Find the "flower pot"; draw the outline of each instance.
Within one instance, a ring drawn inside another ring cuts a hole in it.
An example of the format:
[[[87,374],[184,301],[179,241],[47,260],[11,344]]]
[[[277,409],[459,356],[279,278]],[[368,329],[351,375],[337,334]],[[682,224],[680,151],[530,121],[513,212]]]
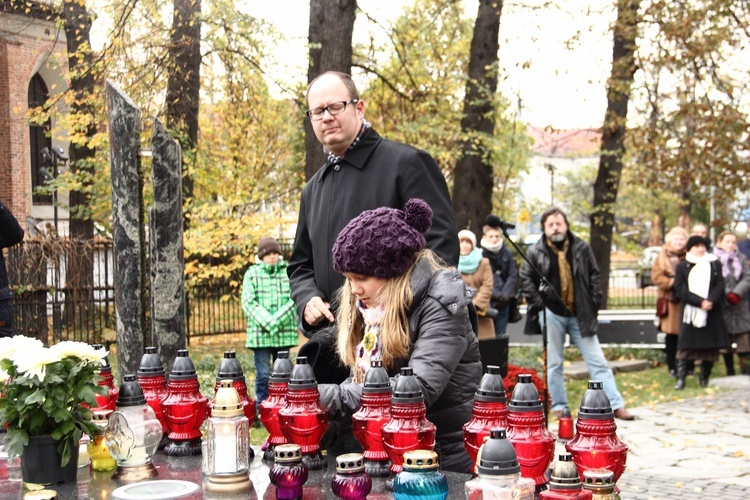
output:
[[[48,435],[43,436],[30,436],[28,445],[24,446],[21,458],[21,465],[23,481],[27,483],[48,484],[56,484],[64,482],[75,482],[77,478],[77,469],[79,449],[77,445],[73,447],[71,459],[65,467],[61,467],[61,456],[57,449],[59,442]]]

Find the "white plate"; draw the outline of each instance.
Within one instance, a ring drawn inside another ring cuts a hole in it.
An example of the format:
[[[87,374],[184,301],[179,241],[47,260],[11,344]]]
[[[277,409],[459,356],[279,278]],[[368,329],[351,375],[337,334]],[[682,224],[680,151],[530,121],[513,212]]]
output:
[[[188,495],[198,490],[199,486],[191,482],[179,480],[156,480],[136,483],[120,487],[113,491],[113,498],[124,500],[160,500],[176,498]]]

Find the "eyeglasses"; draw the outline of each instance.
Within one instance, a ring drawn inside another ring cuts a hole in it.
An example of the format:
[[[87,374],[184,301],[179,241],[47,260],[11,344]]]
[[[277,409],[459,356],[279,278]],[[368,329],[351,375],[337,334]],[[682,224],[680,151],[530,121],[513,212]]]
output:
[[[331,115],[337,115],[342,113],[346,110],[347,104],[352,104],[357,103],[360,99],[352,99],[347,101],[340,101],[332,103],[327,106],[308,110],[306,113],[309,118],[313,121],[318,121],[322,120],[326,111]]]

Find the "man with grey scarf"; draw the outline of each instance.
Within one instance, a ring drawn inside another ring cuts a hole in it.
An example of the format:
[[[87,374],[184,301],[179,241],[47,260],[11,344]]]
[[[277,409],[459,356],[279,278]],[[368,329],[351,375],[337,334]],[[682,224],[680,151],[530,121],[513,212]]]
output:
[[[570,231],[566,214],[559,207],[551,207],[541,215],[541,224],[544,236],[527,251],[527,258],[546,279],[550,286],[540,289],[541,279],[526,261],[520,270],[521,290],[531,306],[544,311],[539,317],[542,322],[546,315],[548,344],[547,355],[547,382],[552,400],[551,411],[559,417],[563,409],[568,406],[567,395],[563,379],[564,343],[566,333],[581,352],[592,379],[602,381],[604,390],[610,401],[615,417],[625,420],[632,420],[636,418],[626,410],[624,400],[619,392],[612,372],[603,353],[596,334],[598,325],[597,317],[601,299],[600,273],[590,246]]]

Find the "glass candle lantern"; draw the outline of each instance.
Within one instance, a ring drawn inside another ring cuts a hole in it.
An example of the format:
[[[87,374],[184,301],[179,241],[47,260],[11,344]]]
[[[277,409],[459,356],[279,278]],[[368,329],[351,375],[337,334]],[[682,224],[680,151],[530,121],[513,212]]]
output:
[[[242,400],[235,387],[232,379],[226,379],[221,381],[213,402],[212,415],[206,422],[207,455],[206,460],[208,477],[205,487],[205,491],[213,493],[228,493],[235,494],[251,492],[253,485],[249,478],[249,422],[243,410]]]
[[[431,450],[415,450],[404,453],[402,470],[394,479],[393,489],[396,500],[443,500],[447,498],[449,488],[447,480],[444,474],[438,470],[437,454]]]
[[[120,388],[115,411],[109,416],[108,423],[104,435],[111,454],[117,462],[117,468],[113,477],[123,482],[134,482],[156,476],[157,472],[151,461],[153,455],[162,437],[162,428],[153,411],[146,401],[141,388],[137,382],[135,374],[129,374],[124,376],[124,381]]]
[[[584,470],[603,469],[609,470],[613,473],[615,483],[625,470],[628,446],[619,439],[616,433],[617,428],[614,418],[614,413],[601,381],[589,380],[587,390],[583,395],[576,425],[576,436],[565,445],[566,450],[571,454],[581,476]]]
[[[566,442],[574,437],[574,424],[570,410],[566,406],[562,411],[559,419],[558,426],[558,441],[562,442]]]
[[[549,489],[540,493],[539,500],[565,500],[569,499],[588,500],[592,498],[592,491],[583,490],[578,471],[569,453],[559,454],[557,461],[552,469],[549,485]]]
[[[474,397],[471,420],[463,426],[464,445],[473,463],[476,463],[479,449],[492,428],[505,428],[507,424],[507,399],[499,366],[489,365],[481,380]]]
[[[279,411],[285,406],[287,388],[293,365],[289,358],[289,351],[280,351],[275,359],[269,381],[268,388],[269,396],[259,404],[260,419],[269,434],[261,449],[264,453],[263,460],[274,461],[274,447],[288,442],[281,429],[279,418]]]
[[[159,445],[159,449],[163,449],[168,443],[167,437],[169,430],[163,411],[162,400],[167,396],[165,371],[155,347],[151,346],[145,348],[145,352],[141,359],[137,373],[137,380],[143,390],[147,403],[154,411],[156,417],[162,425],[163,431],[163,437]]]
[[[115,386],[113,377],[111,367],[108,361],[108,357],[103,357],[103,365],[99,374],[104,378],[98,382],[99,386],[107,387],[108,391],[107,395],[96,394],[97,405],[97,409],[114,411],[118,397],[119,389]],[[97,350],[103,350],[104,348],[102,344],[92,344],[92,347]]]
[[[382,365],[382,361],[373,361],[365,376],[363,384],[360,409],[352,415],[353,434],[362,447],[366,472],[373,477],[386,477],[390,476],[389,459],[384,447],[382,433],[382,428],[391,418],[390,408],[392,393],[390,378]]]
[[[387,424],[382,427],[382,432],[384,447],[391,462],[390,469],[392,476],[386,481],[386,489],[393,490],[393,477],[401,471],[405,453],[416,449],[429,450],[435,449],[436,426],[426,418],[426,408],[420,384],[414,375],[412,367],[403,367],[400,371],[400,376],[397,378],[391,401],[391,418]]]
[[[365,500],[372,489],[372,480],[365,470],[364,458],[362,454],[354,453],[336,456],[336,473],[331,481],[331,487],[334,494],[338,498],[344,500]]]
[[[584,471],[583,489],[592,493],[592,500],[620,500],[620,496],[616,490],[613,473],[609,470],[605,469],[592,469]]]
[[[230,379],[233,381],[234,387],[237,391],[242,402],[243,411],[249,422],[254,422],[256,413],[255,402],[248,394],[244,373],[241,365],[239,361],[236,357],[235,351],[225,351],[218,371],[214,390],[218,391],[221,380]],[[209,402],[209,408],[212,408],[212,402]]]
[[[109,415],[113,412],[110,410],[104,410],[94,409],[92,415],[92,421],[96,424],[98,431],[87,444],[87,451],[91,461],[92,470],[108,472],[114,471],[118,464],[109,451],[104,435],[108,422]]]
[[[309,470],[319,470],[327,467],[327,462],[321,454],[320,442],[328,427],[328,409],[322,406],[319,400],[320,396],[312,367],[308,365],[306,357],[300,355],[292,371],[287,389],[285,406],[279,410],[279,417],[282,431],[289,441],[300,446],[304,461]]]
[[[303,463],[301,449],[299,445],[290,443],[279,445],[274,448],[274,464],[269,473],[270,482],[276,487],[276,496],[277,500],[301,500],[303,497],[303,487],[308,478],[308,467]]]
[[[532,479],[521,477],[520,472],[520,467],[515,450],[506,437],[506,430],[502,428],[493,428],[489,436],[480,448],[477,463],[477,470],[478,476],[465,484],[466,499],[471,500],[477,500],[497,498],[505,498],[517,500],[534,500],[536,484]]]
[[[169,428],[169,443],[164,450],[165,454],[172,456],[188,456],[201,454],[201,433],[200,428],[207,416],[208,406],[208,399],[199,392],[199,384],[193,362],[188,355],[188,350],[178,350],[177,356],[174,361],[167,386],[167,395],[162,401],[164,416]]]
[[[537,486],[536,490],[537,494],[545,489],[547,481],[546,472],[554,457],[555,438],[546,426],[543,406],[530,374],[519,374],[509,405],[507,437],[514,447],[517,454],[522,476],[535,480]]]

